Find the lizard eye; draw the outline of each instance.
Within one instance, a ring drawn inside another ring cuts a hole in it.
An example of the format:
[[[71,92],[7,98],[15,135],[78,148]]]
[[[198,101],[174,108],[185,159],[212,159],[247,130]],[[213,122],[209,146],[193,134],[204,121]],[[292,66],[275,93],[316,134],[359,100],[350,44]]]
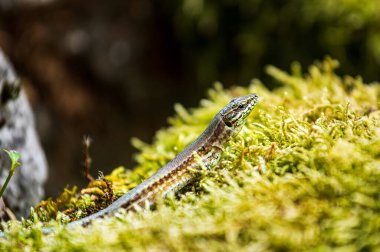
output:
[[[232,127],[232,123],[229,121],[225,121],[225,123],[228,127]]]

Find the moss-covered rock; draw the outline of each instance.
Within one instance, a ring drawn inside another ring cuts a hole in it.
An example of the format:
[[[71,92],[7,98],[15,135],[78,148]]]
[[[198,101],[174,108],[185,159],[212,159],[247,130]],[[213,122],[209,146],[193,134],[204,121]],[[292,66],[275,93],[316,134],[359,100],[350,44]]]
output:
[[[136,159],[139,165],[132,171],[117,170],[106,179],[112,182],[114,194],[120,194],[152,174],[176,155],[201,133],[215,114],[233,97],[256,92],[262,99],[248,119],[241,133],[226,147],[221,161],[215,169],[206,173],[196,185],[178,198],[172,197],[160,202],[155,211],[121,212],[113,217],[95,221],[92,225],[69,230],[57,226],[57,235],[41,236],[40,228],[42,224],[35,218],[27,230],[21,227],[26,224],[14,223],[6,224],[7,238],[1,241],[0,249],[4,250],[40,249],[50,251],[114,251],[131,250],[140,251],[153,250],[213,251],[302,250],[326,250],[338,248],[345,251],[370,250],[380,250],[380,88],[378,84],[364,85],[360,78],[340,77],[333,72],[339,63],[330,59],[312,66],[303,75],[299,64],[292,65],[292,73],[288,74],[274,67],[268,67],[267,72],[283,86],[271,92],[256,79],[249,87],[236,87],[225,91],[219,84],[209,91],[208,99],[202,100],[199,108],[188,110],[176,104],[176,116],[169,119],[171,127],[158,131],[152,144],[146,144],[134,139],[133,143],[139,150]]]

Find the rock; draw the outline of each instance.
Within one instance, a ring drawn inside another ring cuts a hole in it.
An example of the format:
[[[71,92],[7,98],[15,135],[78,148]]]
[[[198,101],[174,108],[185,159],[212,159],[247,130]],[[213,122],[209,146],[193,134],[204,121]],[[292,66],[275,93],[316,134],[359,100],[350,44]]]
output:
[[[0,51],[0,149],[17,150],[21,155],[21,166],[17,169],[6,190],[4,196],[4,200],[7,206],[14,212],[17,217],[27,216],[31,207],[38,203],[44,194],[43,185],[47,177],[47,164],[45,156],[40,144],[35,128],[33,113],[28,102],[26,95],[22,89],[15,73],[2,51]],[[2,185],[7,177],[10,166],[10,161],[6,153],[2,151],[0,155],[0,184]]]

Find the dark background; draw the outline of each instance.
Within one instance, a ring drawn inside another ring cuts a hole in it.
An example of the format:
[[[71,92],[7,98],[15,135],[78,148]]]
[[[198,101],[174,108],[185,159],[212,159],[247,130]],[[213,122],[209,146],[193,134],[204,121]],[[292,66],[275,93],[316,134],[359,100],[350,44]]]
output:
[[[130,144],[130,137],[137,137],[147,142],[151,141],[155,131],[167,125],[166,118],[173,114],[173,104],[179,102],[188,107],[195,106],[215,81],[222,81],[225,87],[232,85],[246,85],[253,78],[262,78],[270,88],[272,83],[265,77],[264,68],[268,63],[287,70],[292,61],[298,61],[306,66],[329,55],[341,61],[341,73],[363,76],[366,82],[379,80],[380,50],[380,2],[371,0],[307,0],[282,1],[278,0],[178,0],[174,1],[134,0],[93,1],[75,0],[0,0],[0,46],[10,58],[22,80],[36,114],[37,125],[50,167],[46,194],[56,196],[66,184],[83,186],[86,182],[82,175],[81,156],[81,142],[83,135],[90,135],[94,140],[91,149],[93,161],[92,172],[95,176],[99,170],[105,173],[120,165],[133,168],[133,150]]]

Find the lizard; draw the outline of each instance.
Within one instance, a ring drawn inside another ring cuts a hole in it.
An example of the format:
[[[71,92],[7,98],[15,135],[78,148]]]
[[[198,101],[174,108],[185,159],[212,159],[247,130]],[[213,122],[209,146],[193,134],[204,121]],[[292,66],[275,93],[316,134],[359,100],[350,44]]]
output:
[[[142,207],[146,204],[152,204],[159,198],[165,197],[170,192],[177,192],[196,178],[196,168],[202,163],[207,167],[211,167],[217,164],[223,151],[223,148],[230,139],[238,134],[250,113],[258,102],[259,98],[257,94],[250,94],[245,96],[234,98],[215,116],[203,133],[172,160],[147,179],[123,195],[107,207],[93,214],[78,220],[68,223],[66,227],[85,226],[90,224],[93,220],[110,215],[122,208],[130,210]],[[43,228],[42,233],[47,234],[54,232],[55,228]],[[0,237],[5,235],[0,233]]]

